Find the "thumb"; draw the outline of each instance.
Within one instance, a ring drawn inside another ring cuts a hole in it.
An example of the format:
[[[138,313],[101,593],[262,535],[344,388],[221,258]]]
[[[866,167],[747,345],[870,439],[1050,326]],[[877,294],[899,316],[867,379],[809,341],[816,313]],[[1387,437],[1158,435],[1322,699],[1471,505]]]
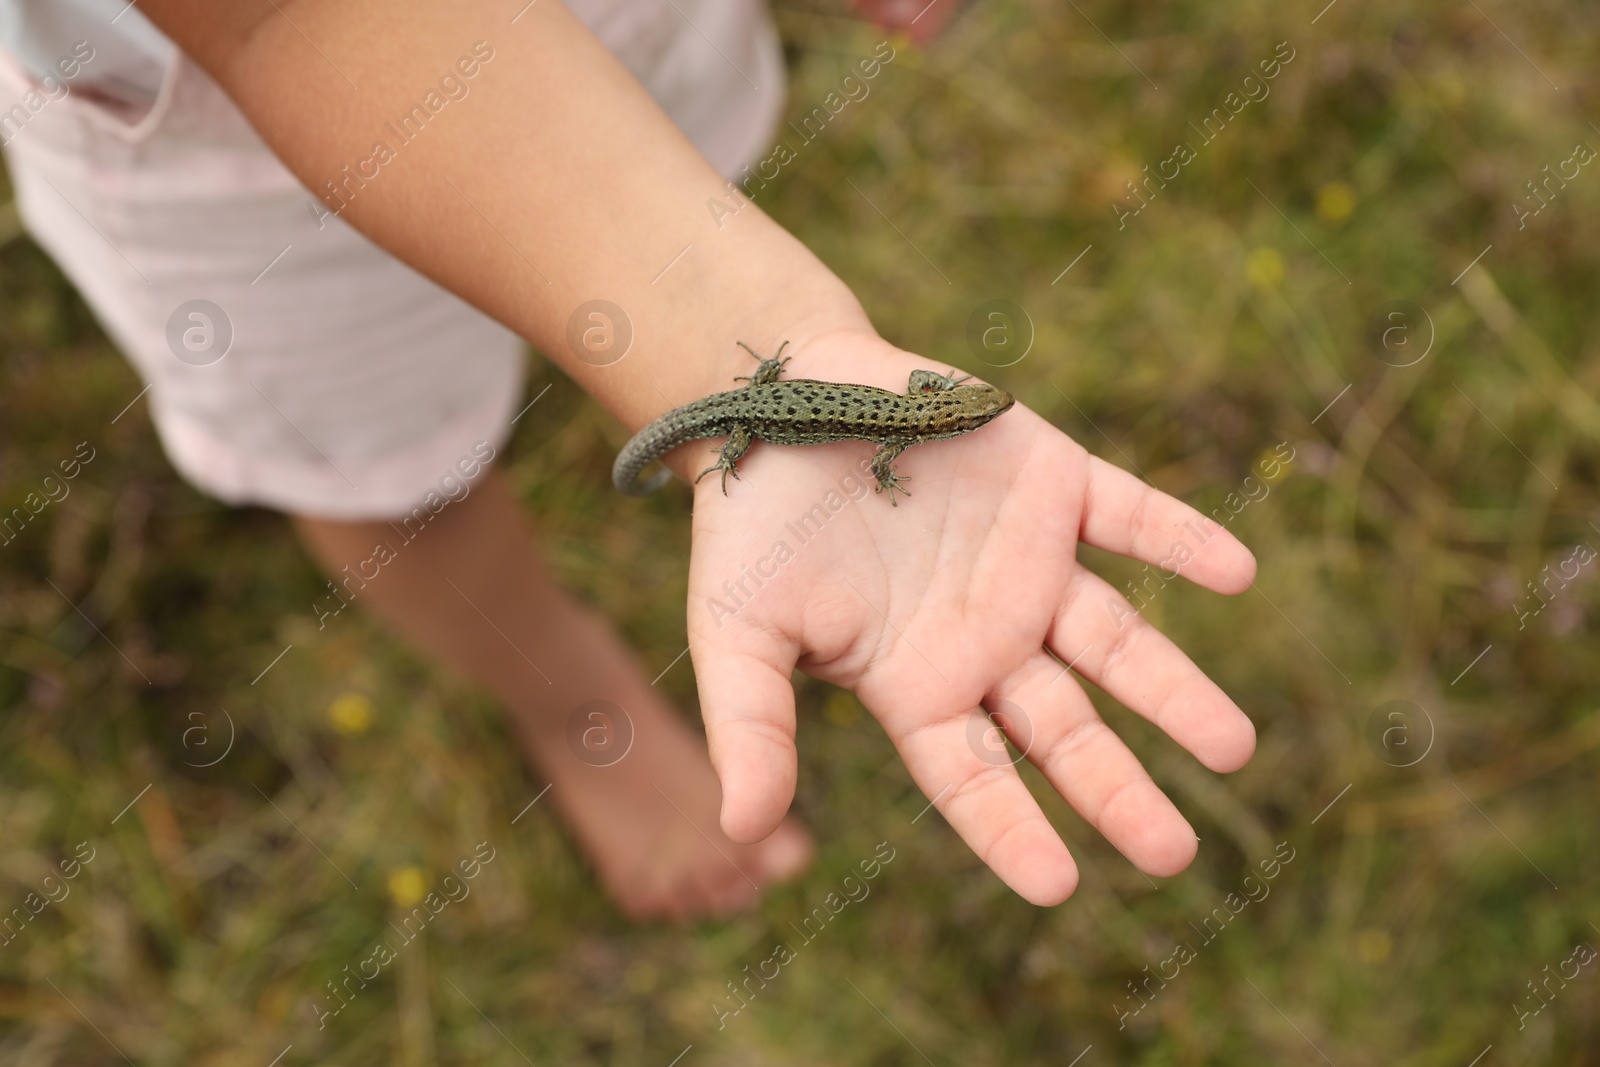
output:
[[[790,677],[797,656],[792,646],[756,632],[747,632],[732,640],[772,646],[751,651],[732,646],[724,636],[694,643],[691,650],[711,760],[722,786],[721,830],[731,839],[744,844],[762,840],[776,829],[793,800],[797,777],[797,753],[795,745],[795,699]]]

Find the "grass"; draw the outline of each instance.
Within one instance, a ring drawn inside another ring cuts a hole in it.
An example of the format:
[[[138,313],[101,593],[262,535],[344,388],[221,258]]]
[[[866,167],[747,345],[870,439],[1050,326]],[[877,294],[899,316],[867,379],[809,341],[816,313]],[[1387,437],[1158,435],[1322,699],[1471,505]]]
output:
[[[1095,700],[1198,829],[1200,858],[1178,878],[1147,880],[1053,797],[1045,806],[1082,863],[1084,883],[1067,905],[1042,911],[1012,896],[940,821],[854,698],[802,678],[799,811],[823,846],[816,869],[745,918],[686,929],[628,925],[606,904],[561,827],[530,801],[537,793],[486,699],[412,658],[357,614],[317,631],[308,607],[323,583],[276,513],[219,506],[175,477],[140,405],[112,423],[141,386],[57,271],[0,210],[0,503],[8,512],[83,440],[96,458],[0,558],[0,907],[18,906],[83,841],[95,857],[0,953],[0,1061],[19,1064],[236,1064],[299,1063],[555,1063],[658,1067],[700,1064],[1178,1064],[1268,1062],[1429,1065],[1589,1062],[1600,1041],[1600,982],[1586,965],[1519,1029],[1516,1007],[1583,942],[1599,945],[1594,565],[1522,627],[1513,603],[1578,543],[1600,547],[1596,484],[1600,175],[1588,166],[1522,229],[1510,205],[1582,140],[1598,148],[1593,10],[1573,4],[1274,5],[1247,0],[1136,7],[998,0],[972,5],[932,49],[907,47],[758,199],[848,281],[892,341],[995,379],[1098,454],[1208,511],[1254,495],[1229,523],[1261,559],[1257,590],[1231,600],[1174,585],[1145,610],[1252,714],[1261,744],[1248,768],[1222,779],[1098,693]],[[530,391],[551,390],[518,426],[506,466],[569,584],[618,620],[652,665],[682,651],[688,496],[670,491],[641,504],[614,494],[605,475],[624,433],[555,369],[538,360]],[[455,904],[320,1031],[307,1004],[384,935],[402,897],[437,882],[484,840],[495,853]],[[792,59],[791,114],[806,114],[880,38],[831,4],[778,10]],[[723,1028],[711,1006],[883,842],[894,851],[863,901],[849,905]],[[1122,228],[1112,204],[1225,99],[1283,41],[1295,58]],[[995,299],[1022,307],[1035,335],[1026,357],[994,368],[966,340],[974,310]],[[1282,441],[1296,457],[1272,482],[1244,482]],[[1121,586],[1138,568],[1087,549],[1086,562]],[[686,660],[661,680],[686,709],[695,706]]]

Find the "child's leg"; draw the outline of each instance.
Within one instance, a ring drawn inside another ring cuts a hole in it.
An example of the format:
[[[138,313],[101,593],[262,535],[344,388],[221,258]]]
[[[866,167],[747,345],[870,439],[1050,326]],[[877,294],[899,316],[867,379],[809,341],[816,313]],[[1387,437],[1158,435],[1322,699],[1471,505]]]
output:
[[[297,522],[313,550],[332,570],[368,558],[376,542],[401,540],[381,516],[401,516],[429,494],[478,475],[477,461],[505,440],[521,397],[525,351],[520,339],[390,257],[312,202],[213,83],[181,55],[170,65],[156,106],[134,126],[78,91],[53,101],[3,146],[26,228],[60,264],[149,386],[145,404],[169,456],[188,481],[219,499],[332,518]],[[421,510],[421,531],[361,594],[412,643],[493,689],[509,710],[524,750],[554,785],[547,800],[563,811],[617,902],[634,914],[698,914],[744,903],[762,886],[804,865],[811,842],[793,825],[760,846],[736,848],[718,830],[719,791],[701,740],[678,720],[604,624],[549,584],[528,523],[497,477],[476,477],[471,494],[434,515]],[[565,724],[574,707],[596,697],[625,707],[638,735],[627,758],[607,769],[584,765],[565,745]],[[0,98],[19,99],[33,83],[0,54]],[[546,672],[549,685],[506,643],[506,636]]]
[[[531,525],[496,470],[489,470],[464,499],[447,507],[361,590],[361,604],[371,607],[415,647],[488,687],[504,704],[528,758],[553,784],[547,799],[565,814],[614,899],[630,914],[687,916],[725,911],[750,903],[761,889],[799,871],[813,849],[807,833],[791,822],[757,846],[736,846],[719,829],[720,791],[701,739],[682,722],[605,621],[551,583]],[[610,767],[591,766],[569,749],[567,727],[573,709],[592,699],[610,700],[627,711],[636,733],[626,756]],[[382,521],[338,522],[296,516],[300,536],[329,572],[370,556],[376,542],[394,543],[394,529]]]

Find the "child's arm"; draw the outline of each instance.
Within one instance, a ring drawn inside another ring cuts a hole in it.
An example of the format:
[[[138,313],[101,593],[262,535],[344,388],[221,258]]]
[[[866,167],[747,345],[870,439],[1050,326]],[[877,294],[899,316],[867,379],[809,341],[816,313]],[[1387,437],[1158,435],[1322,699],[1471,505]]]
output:
[[[1157,724],[1214,770],[1240,767],[1254,748],[1252,724],[1200,670],[1073,557],[1078,540],[1162,566],[1218,591],[1239,592],[1252,582],[1255,562],[1243,545],[1188,507],[1095,458],[1021,405],[979,431],[948,443],[924,445],[900,462],[915,498],[895,510],[846,475],[867,450],[854,444],[755,448],[729,498],[712,478],[697,486],[688,631],[710,746],[724,790],[723,829],[739,841],[763,838],[782,818],[795,789],[793,668],[854,690],[896,743],[918,784],[975,851],[1018,892],[1039,904],[1063,900],[1077,883],[1076,866],[1010,763],[990,746],[978,706],[1001,712],[1012,735],[1073,806],[1144,871],[1166,876],[1184,868],[1196,850],[1193,831],[1048,651]],[[448,5],[342,0],[304,5],[285,0],[144,0],[140,8],[215,76],[287,164],[313,190],[373,154],[373,144],[481,39],[495,49],[463,100],[452,101],[359,190],[342,216],[385,247],[534,342],[632,429],[672,406],[727,388],[752,367],[738,340],[766,353],[789,339],[790,375],[905,389],[910,369],[943,369],[879,339],[850,291],[799,243],[752,205],[716,225],[706,202],[727,196],[720,179],[610,54],[559,3],[468,0]],[[612,366],[594,368],[567,349],[564,331],[573,308],[599,297],[625,308],[637,333],[632,353]],[[705,465],[700,449],[682,448],[670,461],[681,475]]]
[[[283,161],[316,193],[364,167],[369,176],[340,215],[382,246],[530,340],[632,429],[672,406],[727,388],[750,364],[737,339],[766,352],[788,338],[793,352],[817,332],[871,328],[850,291],[799,242],[752,205],[717,221],[708,203],[739,206],[725,184],[612,54],[560,3],[508,0],[405,4],[360,0],[298,5],[290,0],[154,0],[140,8],[221,84]],[[598,298],[623,307],[636,331],[632,352],[617,365],[597,368],[574,356],[565,340],[568,318],[579,305]],[[449,72],[468,88],[467,97],[448,102],[413,140],[402,144],[392,129]],[[473,78],[461,77],[455,66],[480,40],[494,51]],[[391,162],[367,165],[379,140],[394,150]],[[687,246],[692,246],[658,282],[657,275]]]

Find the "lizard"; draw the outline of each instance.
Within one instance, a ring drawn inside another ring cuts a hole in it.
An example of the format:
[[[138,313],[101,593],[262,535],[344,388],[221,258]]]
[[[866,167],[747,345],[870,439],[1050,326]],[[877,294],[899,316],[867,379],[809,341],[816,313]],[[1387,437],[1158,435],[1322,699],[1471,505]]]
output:
[[[649,464],[685,442],[727,435],[717,461],[695,478],[696,483],[714,471],[722,471],[722,492],[727,495],[727,476],[738,478],[737,464],[756,439],[776,444],[812,444],[859,439],[880,445],[869,466],[876,480],[875,493],[888,490],[890,503],[896,506],[895,491],[911,495],[903,484],[911,478],[895,474],[891,464],[907,448],[917,443],[954,438],[979,428],[1009,409],[1015,402],[1011,394],[985,383],[961,384],[970,378],[918,369],[911,372],[906,393],[898,394],[872,386],[805,379],[779,380],[782,369],[791,359],[782,356],[785,340],[771,359],[762,357],[746,343],[736,342],[760,362],[753,376],[734,378],[749,385],[708,396],[666,412],[637,432],[619,453],[613,467],[613,484],[626,495],[642,496],[657,490],[672,477],[666,469],[642,483],[637,476]]]

